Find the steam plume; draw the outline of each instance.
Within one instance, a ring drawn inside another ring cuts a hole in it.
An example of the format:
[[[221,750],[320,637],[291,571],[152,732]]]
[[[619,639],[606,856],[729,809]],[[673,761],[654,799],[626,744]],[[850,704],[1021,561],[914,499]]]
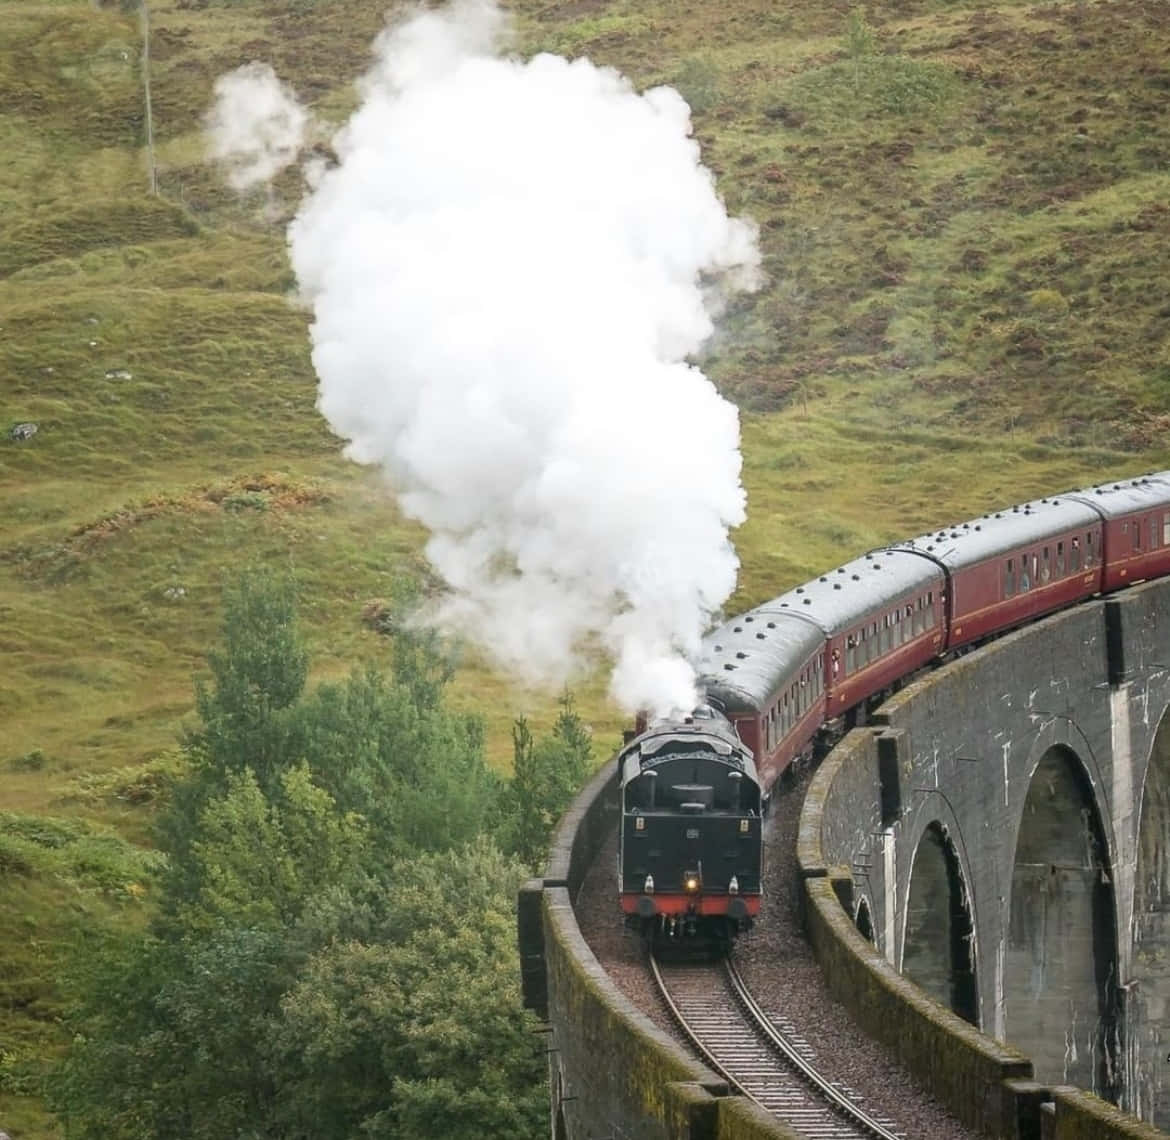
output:
[[[279,81],[270,65],[254,61],[218,78],[215,87],[216,101],[205,121],[211,157],[225,165],[229,183],[240,192],[268,180],[295,160],[303,143],[309,115],[299,104],[290,89]]]
[[[745,517],[737,413],[687,359],[713,331],[709,308],[722,290],[752,286],[759,259],[752,226],[728,218],[690,133],[689,108],[669,87],[638,94],[613,70],[543,54],[525,62],[498,54],[504,18],[490,2],[463,0],[444,10],[420,12],[378,37],[375,64],[362,83],[363,103],[332,143],[340,163],[322,175],[289,230],[292,263],[313,313],[313,360],[320,380],[319,407],[356,461],[381,465],[404,510],[429,528],[428,557],[452,589],[438,616],[477,637],[503,664],[532,680],[561,681],[583,647],[600,645],[614,657],[613,693],[623,705],[665,711],[694,701],[692,656],[707,621],[733,589],[738,565],[727,531]]]

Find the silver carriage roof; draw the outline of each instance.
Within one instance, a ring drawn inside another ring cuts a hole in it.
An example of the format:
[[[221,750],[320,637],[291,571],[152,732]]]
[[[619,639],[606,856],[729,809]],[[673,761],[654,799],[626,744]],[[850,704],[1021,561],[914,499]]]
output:
[[[1065,497],[1088,505],[1100,511],[1104,517],[1111,519],[1137,511],[1162,507],[1170,508],[1170,471],[1151,473],[1131,479],[1102,484],[1067,493]]]
[[[867,554],[788,592],[717,629],[705,638],[698,673],[709,694],[733,711],[759,711],[826,639],[845,631],[868,615],[904,598],[942,586],[942,570],[927,560],[902,550],[884,550]]]
[[[1072,530],[1091,527],[1100,523],[1100,516],[1091,508],[1069,496],[1062,495],[1033,501],[994,512],[969,521],[950,525],[891,546],[890,550],[911,551],[936,560],[952,570],[962,569],[998,555],[1006,555]]]
[[[668,718],[657,721],[619,751],[622,786],[645,769],[681,755],[695,755],[705,751],[712,753],[731,768],[742,771],[755,782],[759,780],[751,751],[740,739],[728,720],[717,711],[701,707],[681,719]]]

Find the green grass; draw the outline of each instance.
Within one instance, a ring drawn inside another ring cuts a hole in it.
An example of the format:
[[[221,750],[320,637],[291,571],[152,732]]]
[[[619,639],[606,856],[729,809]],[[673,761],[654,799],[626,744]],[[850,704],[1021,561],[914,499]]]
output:
[[[0,1124],[17,1140],[57,1135],[36,1094],[39,1065],[61,1047],[54,969],[78,924],[140,921],[151,813],[219,623],[220,587],[247,564],[286,567],[300,583],[317,679],[388,655],[361,615],[405,576],[431,589],[419,528],[401,517],[374,473],[349,465],[316,411],[305,314],[293,306],[282,230],[300,189],[291,171],[267,194],[237,198],[204,161],[200,125],[216,75],[252,58],[266,59],[332,122],[349,111],[382,10],[353,0],[153,3],[152,84],[161,196],[147,196],[136,16],[75,0],[0,0],[0,574],[0,787]],[[517,0],[518,50],[582,53],[626,71],[638,87],[674,82],[693,104],[695,133],[729,207],[758,221],[768,286],[733,306],[704,366],[743,410],[749,520],[735,536],[743,568],[731,609],[746,607],[882,541],[1095,477],[1169,466],[1170,118],[1170,11],[1158,0],[1053,5],[905,0],[868,6],[866,35],[850,39],[847,9],[807,1],[735,0],[731,4]],[[557,711],[549,695],[521,690],[468,651],[451,693],[455,704],[486,716],[492,762],[506,769],[515,714],[547,726]],[[621,727],[600,672],[578,681],[579,705],[607,749]],[[10,425],[36,422],[31,439],[10,440]]]

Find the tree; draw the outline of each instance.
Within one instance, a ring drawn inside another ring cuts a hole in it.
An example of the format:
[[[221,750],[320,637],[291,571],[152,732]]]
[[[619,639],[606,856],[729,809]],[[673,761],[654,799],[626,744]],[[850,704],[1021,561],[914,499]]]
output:
[[[572,695],[566,691],[561,700],[561,710],[551,734],[536,742],[525,719],[516,720],[513,730],[514,772],[505,807],[507,815],[503,829],[509,837],[509,849],[530,866],[537,866],[545,857],[553,828],[592,770],[592,749],[590,733],[575,711]]]
[[[208,800],[224,791],[232,774],[250,768],[265,795],[279,782],[282,773],[300,758],[293,711],[303,692],[308,670],[308,654],[296,627],[295,591],[292,582],[263,571],[249,571],[224,592],[223,648],[207,654],[214,684],[196,683],[195,703],[201,724],[183,735],[182,746],[190,767],[188,776],[172,785],[169,803],[157,823],[159,845],[169,853],[171,870],[167,893],[173,898],[185,896],[192,889],[189,847],[196,821]]]
[[[343,810],[356,811],[368,818],[387,854],[441,850],[465,844],[484,828],[500,793],[498,779],[485,762],[483,726],[477,718],[450,713],[443,706],[438,694],[429,692],[436,667],[433,651],[416,648],[414,653],[397,655],[393,680],[373,668],[353,675],[342,685],[322,685],[300,710],[296,732],[304,754],[312,758],[317,780],[329,790]]]

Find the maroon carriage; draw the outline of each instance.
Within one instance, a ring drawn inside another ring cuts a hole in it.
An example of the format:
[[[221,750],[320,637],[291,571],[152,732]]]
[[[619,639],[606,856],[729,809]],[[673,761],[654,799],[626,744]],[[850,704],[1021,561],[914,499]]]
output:
[[[967,646],[1100,591],[1102,568],[1102,523],[1097,511],[1067,496],[1034,501],[941,529],[894,546],[894,550],[913,552],[940,565],[947,574],[946,620],[947,638],[941,649],[948,651]]]
[[[1170,574],[1170,473],[1163,472],[1130,480],[1102,485],[1070,493],[1066,497],[1093,508],[1103,518],[1103,590],[1110,591],[1149,578]]]

